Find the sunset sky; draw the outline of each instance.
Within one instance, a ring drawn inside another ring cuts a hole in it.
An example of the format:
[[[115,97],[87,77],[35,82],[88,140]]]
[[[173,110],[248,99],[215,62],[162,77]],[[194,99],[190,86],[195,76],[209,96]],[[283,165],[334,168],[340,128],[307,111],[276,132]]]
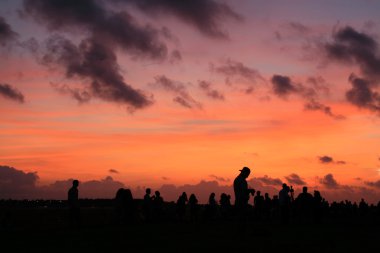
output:
[[[271,187],[279,189],[281,181],[292,184],[299,188],[305,184],[338,198],[352,198],[365,193],[372,202],[380,200],[380,74],[380,0],[334,0],[324,1],[286,0],[269,1],[243,0],[226,1],[212,0],[113,0],[109,1],[73,0],[0,0],[0,170],[0,187],[11,190],[9,182],[22,185],[27,175],[33,187],[45,187],[74,177],[82,181],[110,181],[134,188],[193,185],[215,181],[219,187],[229,186],[243,166],[251,167],[251,187]]]

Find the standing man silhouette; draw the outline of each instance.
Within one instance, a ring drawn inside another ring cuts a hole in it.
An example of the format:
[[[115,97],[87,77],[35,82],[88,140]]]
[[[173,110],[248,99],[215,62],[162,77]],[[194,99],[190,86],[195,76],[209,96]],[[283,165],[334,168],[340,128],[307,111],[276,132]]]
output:
[[[249,194],[255,190],[251,189],[248,189],[248,185],[246,179],[250,174],[251,170],[247,167],[244,167],[244,168],[240,170],[240,174],[235,178],[233,186],[234,186],[235,200],[235,207],[239,209],[247,207],[249,198]]]
[[[238,233],[245,233],[246,227],[246,219],[248,206],[249,196],[250,193],[254,193],[254,189],[248,189],[248,185],[246,180],[250,174],[251,170],[247,167],[242,167],[244,168],[240,170],[240,174],[236,177],[233,184],[235,196],[235,208],[238,220]]]
[[[79,181],[77,180],[73,180],[72,185],[68,192],[68,200],[69,212],[70,226],[78,228],[80,225],[80,216],[79,195],[78,191]]]

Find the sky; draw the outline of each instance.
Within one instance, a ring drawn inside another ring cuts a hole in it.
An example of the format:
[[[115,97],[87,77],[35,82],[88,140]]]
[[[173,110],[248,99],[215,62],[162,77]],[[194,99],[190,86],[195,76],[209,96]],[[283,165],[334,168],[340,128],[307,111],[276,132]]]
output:
[[[0,198],[64,198],[66,189],[73,178],[81,180],[83,196],[112,196],[119,187],[131,187],[139,197],[146,186],[163,191],[168,199],[174,200],[181,191],[194,191],[205,201],[210,191],[231,192],[231,184],[243,166],[251,167],[250,186],[276,195],[282,183],[293,184],[297,191],[305,184],[312,190],[318,189],[330,200],[350,199],[357,202],[362,197],[374,203],[380,200],[380,48],[380,18],[378,14],[380,2],[373,0],[286,1],[238,0],[231,1],[209,0],[113,0],[109,1],[41,0],[0,0],[0,189]]]

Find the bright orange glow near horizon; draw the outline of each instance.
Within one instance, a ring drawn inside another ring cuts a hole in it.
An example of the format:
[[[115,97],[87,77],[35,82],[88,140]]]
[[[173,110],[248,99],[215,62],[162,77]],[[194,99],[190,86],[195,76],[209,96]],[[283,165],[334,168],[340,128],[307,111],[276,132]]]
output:
[[[0,66],[0,164],[26,172],[38,172],[38,186],[51,184],[58,180],[77,178],[82,181],[99,180],[108,176],[130,187],[159,187],[165,184],[182,185],[217,180],[220,185],[230,185],[240,169],[245,165],[252,169],[251,178],[278,178],[285,182],[290,174],[297,174],[311,187],[331,190],[322,178],[331,173],[337,182],[336,191],[351,186],[353,191],[367,189],[379,200],[380,160],[380,101],[377,94],[380,72],[376,66],[373,70],[367,61],[353,52],[344,63],[327,51],[328,45],[349,46],[350,40],[340,42],[339,31],[347,33],[345,40],[353,33],[364,38],[362,43],[376,43],[374,47],[361,46],[366,50],[372,50],[376,59],[380,61],[376,27],[380,26],[380,20],[374,11],[379,9],[379,3],[352,1],[352,7],[340,11],[335,4],[324,3],[317,7],[312,1],[299,2],[296,8],[288,1],[282,1],[281,6],[255,1],[226,1],[232,13],[217,13],[218,9],[210,9],[210,19],[194,16],[189,12],[167,13],[168,17],[148,15],[136,7],[121,6],[136,19],[137,24],[150,24],[151,28],[136,25],[133,36],[144,36],[153,40],[148,45],[111,33],[117,31],[97,31],[108,26],[105,19],[104,27],[93,21],[86,23],[71,17],[60,17],[66,24],[54,24],[54,6],[26,8],[23,2],[1,2],[0,16],[17,36],[8,33],[0,34],[0,48],[3,59]],[[368,89],[374,94],[366,103],[360,104],[363,94],[356,90],[357,100],[349,99],[347,93],[355,86],[352,75],[372,82]],[[104,47],[104,55],[98,50],[89,63],[84,60],[94,45]],[[22,93],[25,98],[23,103],[5,89],[5,84]],[[64,57],[69,44],[83,62],[75,62],[75,57]],[[108,15],[113,15],[114,7],[104,3],[99,7]],[[48,39],[58,35],[62,36],[54,42],[55,49],[48,52]],[[366,15],[351,16],[355,8],[360,8]],[[25,18],[15,15],[19,9],[24,10]],[[61,48],[62,37],[71,42]],[[332,160],[322,162],[324,155]],[[165,45],[165,51],[160,50],[160,44]],[[132,45],[120,43],[124,39]],[[278,83],[274,80],[276,75],[280,77]],[[166,57],[157,56],[164,52]],[[197,22],[191,18],[201,18]]]

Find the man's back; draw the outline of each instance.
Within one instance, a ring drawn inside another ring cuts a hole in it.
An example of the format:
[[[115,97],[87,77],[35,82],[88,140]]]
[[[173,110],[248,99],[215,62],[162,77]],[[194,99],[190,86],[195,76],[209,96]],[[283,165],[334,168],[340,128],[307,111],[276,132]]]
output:
[[[245,179],[242,175],[240,175],[235,178],[234,183],[235,202],[237,204],[242,204],[248,201],[248,187],[247,183]]]
[[[282,205],[286,205],[290,203],[290,196],[288,194],[288,190],[284,189],[282,189],[281,191],[280,189],[279,196],[279,204]]]

